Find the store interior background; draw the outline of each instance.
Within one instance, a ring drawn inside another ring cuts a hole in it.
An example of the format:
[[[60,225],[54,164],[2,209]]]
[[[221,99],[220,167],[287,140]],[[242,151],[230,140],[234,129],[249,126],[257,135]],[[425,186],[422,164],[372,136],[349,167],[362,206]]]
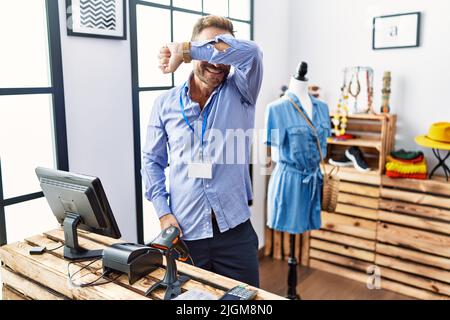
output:
[[[261,47],[264,53],[264,80],[256,111],[256,129],[263,129],[265,106],[279,96],[281,86],[287,84],[299,61],[308,61],[310,82],[319,85],[322,89],[323,98],[332,110],[337,103],[342,79],[342,69],[347,66],[361,65],[370,66],[375,70],[374,106],[378,109],[381,104],[381,89],[383,72],[389,69],[392,73],[392,112],[398,114],[397,148],[419,149],[414,142],[414,136],[427,132],[431,123],[450,119],[450,95],[448,75],[450,71],[450,18],[450,0],[416,0],[255,0],[254,9],[254,39]],[[58,0],[60,4],[60,15],[69,159],[70,171],[98,176],[102,181],[124,238],[128,241],[137,241],[134,169],[132,93],[130,41],[113,41],[67,36],[65,22],[65,0]],[[373,51],[372,46],[372,19],[376,16],[422,11],[421,44],[419,48]],[[260,174],[261,166],[254,165],[254,197],[252,221],[260,239],[260,247],[264,245],[266,178]],[[156,235],[159,230],[158,220],[154,217],[150,230]],[[432,167],[435,163],[429,152],[425,150]]]

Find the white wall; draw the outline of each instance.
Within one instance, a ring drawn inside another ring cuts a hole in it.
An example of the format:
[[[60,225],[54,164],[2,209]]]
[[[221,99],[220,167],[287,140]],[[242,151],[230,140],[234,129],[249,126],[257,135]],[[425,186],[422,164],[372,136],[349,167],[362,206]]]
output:
[[[286,83],[293,72],[288,69],[288,52],[290,40],[290,28],[288,14],[290,10],[290,0],[255,0],[254,27],[254,38],[261,48],[264,55],[264,77],[260,95],[258,100],[255,124],[255,129],[264,129],[264,112],[267,105],[278,98],[281,91],[281,85]],[[265,199],[266,195],[266,176],[261,175],[261,166],[256,164],[253,171],[254,203],[252,207],[252,223],[260,239],[260,247],[264,246],[265,209],[266,205]],[[265,148],[261,141],[255,141],[256,148]]]
[[[131,64],[130,41],[99,39],[81,37],[67,36],[66,27],[65,0],[59,0],[63,66],[65,94],[69,158],[70,171],[97,176],[101,179],[124,239],[131,241],[137,241],[136,224],[136,207],[135,196],[133,130],[132,113]]]
[[[414,143],[414,136],[427,133],[430,124],[440,121],[450,121],[450,82],[448,78],[450,71],[450,20],[448,16],[450,9],[450,1],[444,0],[423,1],[419,0],[338,0],[292,0],[289,65],[292,70],[301,59],[310,63],[310,80],[323,88],[325,99],[329,104],[330,108],[334,108],[338,100],[342,80],[341,71],[345,66],[366,65],[375,68],[375,106],[378,111],[381,104],[382,75],[385,70],[392,70],[392,96],[391,103],[393,112],[398,114],[398,124],[397,147],[412,149],[421,149]],[[372,17],[389,14],[403,13],[417,11],[423,12],[421,48],[373,51],[371,43],[372,39]],[[434,167],[435,162],[430,151],[426,149],[428,158]]]

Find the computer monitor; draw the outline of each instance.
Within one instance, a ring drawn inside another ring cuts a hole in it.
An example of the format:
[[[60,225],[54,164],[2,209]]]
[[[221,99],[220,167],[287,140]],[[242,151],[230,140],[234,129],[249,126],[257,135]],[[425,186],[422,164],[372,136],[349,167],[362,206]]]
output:
[[[64,257],[70,260],[89,260],[102,257],[104,250],[88,250],[81,247],[78,241],[78,228],[91,232],[117,239],[122,237],[112,212],[102,185],[99,178],[39,167],[37,167],[36,173],[40,181],[40,185],[52,211],[59,223],[63,225],[65,238]]]

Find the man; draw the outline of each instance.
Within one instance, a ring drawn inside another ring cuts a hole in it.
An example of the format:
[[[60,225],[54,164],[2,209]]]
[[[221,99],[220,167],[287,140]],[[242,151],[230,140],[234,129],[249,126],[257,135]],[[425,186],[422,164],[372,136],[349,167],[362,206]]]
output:
[[[246,156],[244,163],[221,163],[220,156],[236,149],[226,150],[230,139],[212,139],[209,133],[214,130],[226,138],[235,130],[253,130],[255,107],[262,80],[262,53],[254,42],[235,39],[232,22],[226,18],[215,16],[201,17],[194,27],[191,43],[171,43],[161,48],[159,56],[160,68],[163,73],[174,73],[183,62],[193,62],[193,72],[185,84],[174,88],[156,99],[149,121],[146,144],[144,148],[142,173],[146,188],[145,197],[154,204],[162,229],[172,226],[179,228],[186,243],[196,266],[259,287],[258,254],[258,238],[251,224],[248,203],[252,198],[251,182],[249,172],[250,144],[245,145],[244,150],[238,150]],[[170,154],[170,194],[166,188],[164,171],[168,164]],[[186,138],[194,140],[190,148],[186,149]],[[186,150],[191,150],[191,157],[186,159]]]

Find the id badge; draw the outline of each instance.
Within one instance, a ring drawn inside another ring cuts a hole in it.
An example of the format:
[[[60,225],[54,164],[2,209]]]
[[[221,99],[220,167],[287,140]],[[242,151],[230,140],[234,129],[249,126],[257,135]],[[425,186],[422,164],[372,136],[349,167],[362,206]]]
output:
[[[210,163],[201,162],[198,162],[194,163],[189,163],[188,166],[188,176],[189,178],[200,179],[212,179],[212,164]]]

